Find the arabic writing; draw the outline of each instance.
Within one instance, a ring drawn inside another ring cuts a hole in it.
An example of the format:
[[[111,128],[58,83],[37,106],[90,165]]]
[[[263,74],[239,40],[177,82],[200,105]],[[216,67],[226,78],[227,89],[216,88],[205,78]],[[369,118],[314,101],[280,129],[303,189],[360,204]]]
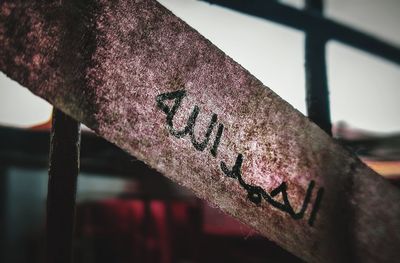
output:
[[[255,204],[259,205],[263,199],[276,208],[289,214],[294,220],[302,219],[311,200],[312,194],[315,184],[313,180],[309,183],[304,200],[299,212],[295,212],[289,200],[287,192],[287,183],[283,182],[269,193],[259,186],[251,185],[245,182],[242,176],[242,165],[244,160],[243,155],[239,153],[232,168],[228,168],[227,164],[223,161],[220,162],[220,168],[225,176],[238,180],[239,184],[247,193],[248,199]],[[198,151],[204,151],[209,144],[211,135],[218,121],[217,113],[212,114],[211,119],[204,136],[203,140],[198,140],[194,134],[197,119],[201,109],[196,104],[187,120],[186,126],[180,130],[174,129],[173,119],[181,105],[183,99],[186,95],[185,89],[161,94],[156,97],[157,107],[163,111],[166,115],[166,120],[167,128],[170,134],[177,138],[182,138],[189,134],[192,145]],[[308,225],[313,226],[322,198],[324,191],[322,187],[317,192],[313,207],[308,220]],[[224,129],[224,125],[219,123],[216,135],[211,147],[210,152],[213,157],[217,157],[218,150],[222,137]],[[273,199],[281,193],[283,203]],[[164,102],[173,100],[172,108]]]

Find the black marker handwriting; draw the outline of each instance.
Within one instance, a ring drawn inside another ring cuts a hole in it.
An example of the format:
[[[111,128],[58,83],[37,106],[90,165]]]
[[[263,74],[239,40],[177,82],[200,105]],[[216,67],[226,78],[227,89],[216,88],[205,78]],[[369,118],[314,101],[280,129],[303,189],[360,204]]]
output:
[[[222,170],[226,176],[233,178],[238,180],[240,185],[247,191],[249,200],[256,204],[260,204],[263,198],[269,203],[273,206],[283,211],[288,213],[293,219],[299,219],[303,218],[305,212],[310,201],[312,193],[315,183],[312,179],[307,189],[306,195],[301,208],[299,212],[296,213],[292,207],[288,198],[287,191],[287,185],[284,181],[276,188],[272,190],[269,195],[265,190],[258,186],[254,186],[246,183],[242,177],[241,169],[243,161],[243,157],[242,154],[238,154],[235,165],[229,170],[224,162],[222,160],[220,165]],[[283,203],[277,201],[272,198],[276,196],[280,193],[282,194]],[[310,226],[313,222],[312,219]]]
[[[218,146],[219,146],[223,131],[224,127],[224,125],[223,124],[219,124],[217,134],[213,145],[210,151],[213,156],[215,157],[217,156]]]
[[[290,203],[287,192],[287,183],[283,182],[269,193],[259,186],[247,184],[242,177],[242,173],[243,155],[239,153],[234,164],[230,170],[224,161],[220,161],[220,169],[226,176],[237,180],[242,188],[247,191],[247,196],[250,201],[257,205],[261,203],[263,199],[274,207],[289,214],[294,220],[302,219],[311,200],[312,193],[316,183],[313,180],[309,183],[303,203],[300,211],[296,212]],[[157,107],[161,109],[166,115],[166,120],[167,128],[170,134],[177,138],[182,138],[189,134],[191,142],[195,149],[199,151],[204,151],[209,144],[211,135],[218,121],[218,116],[214,113],[211,118],[209,125],[202,141],[200,143],[195,137],[194,132],[198,116],[200,112],[200,108],[195,105],[187,120],[186,125],[183,129],[179,130],[174,128],[173,121],[174,117],[181,105],[183,99],[186,95],[185,89],[161,94],[156,97]],[[317,192],[316,198],[308,222],[311,227],[314,223],[317,212],[318,212],[324,191],[321,187]],[[224,129],[224,125],[219,122],[217,133],[211,148],[210,152],[213,157],[217,157],[218,148],[221,141]],[[170,107],[164,103],[168,100],[174,100],[172,107]],[[283,202],[276,201],[274,197],[278,196],[280,193],[283,201]]]
[[[174,137],[181,138],[188,134],[190,135],[191,141],[196,150],[203,151],[207,146],[209,142],[211,134],[217,122],[217,114],[213,114],[210,123],[206,132],[205,137],[201,143],[197,141],[194,134],[194,130],[197,118],[200,111],[199,107],[195,106],[187,121],[186,127],[178,132],[173,126],[173,119],[175,115],[177,110],[180,106],[183,98],[186,94],[186,92],[181,90],[182,91],[171,92],[173,93],[162,94],[157,97],[157,106],[161,109],[166,113],[167,117],[167,122],[169,131]],[[171,109],[166,105],[164,103],[165,100],[175,98],[175,103]],[[214,144],[217,149],[219,142],[219,137],[218,140]],[[215,155],[216,153],[216,149],[214,149]]]

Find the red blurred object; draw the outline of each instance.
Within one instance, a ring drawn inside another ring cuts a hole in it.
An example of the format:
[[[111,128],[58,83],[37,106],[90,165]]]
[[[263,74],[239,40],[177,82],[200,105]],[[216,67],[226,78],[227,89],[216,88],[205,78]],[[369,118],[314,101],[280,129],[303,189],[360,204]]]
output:
[[[197,261],[197,250],[201,229],[201,222],[197,219],[201,218],[201,208],[198,203],[179,201],[174,202],[155,200],[126,200],[112,199],[104,201],[85,203],[78,206],[77,219],[77,235],[84,247],[80,251],[92,251],[91,255],[76,255],[84,258],[88,257],[93,258],[93,262],[151,262],[169,263],[182,261],[189,262]]]
[[[283,262],[301,262],[300,260],[261,236],[256,235],[254,231],[216,209],[210,207],[205,203],[195,198],[186,200],[130,199],[110,199],[101,201],[81,203],[77,209],[77,242],[75,262],[95,263],[110,262],[126,263],[130,262],[159,263],[199,262],[214,263],[229,262],[233,263],[246,262],[261,263],[267,260]]]
[[[36,131],[49,131],[51,129],[52,123],[52,117],[50,117],[47,121],[39,124],[37,124],[33,126],[29,127],[29,129]]]

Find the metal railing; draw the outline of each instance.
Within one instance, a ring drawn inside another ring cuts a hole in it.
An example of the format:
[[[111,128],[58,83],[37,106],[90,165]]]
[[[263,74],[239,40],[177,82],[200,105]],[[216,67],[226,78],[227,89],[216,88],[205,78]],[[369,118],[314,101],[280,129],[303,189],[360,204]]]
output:
[[[325,56],[325,47],[328,40],[333,39],[363,50],[375,55],[380,56],[400,65],[400,53],[399,49],[366,34],[325,18],[323,14],[323,0],[306,0],[305,10],[298,10],[274,1],[258,0],[203,0],[210,3],[217,4],[244,13],[273,21],[292,28],[304,31],[306,35],[305,48],[306,98],[308,117],[331,136],[331,124]],[[74,214],[74,203],[79,165],[79,158],[70,158],[57,169],[57,159],[60,152],[68,153],[72,156],[76,156],[76,152],[79,148],[80,135],[79,124],[65,115],[61,111],[55,110],[51,135],[53,139],[51,143],[49,181],[49,193],[60,193],[48,195],[48,207],[47,220],[48,224],[47,241],[47,254],[48,262],[71,262],[72,233]],[[68,177],[64,172],[67,166],[70,173]],[[65,188],[65,184],[72,187]],[[65,140],[67,143],[58,143]]]
[[[333,39],[396,63],[400,65],[400,49],[366,34],[323,17],[323,0],[306,0],[306,6],[304,10],[299,10],[279,3],[275,1],[259,0],[202,0],[211,3],[226,7],[243,13],[272,21],[305,32],[306,36],[306,41],[305,45],[307,109],[309,118],[318,124],[322,129],[331,135],[331,126],[325,55],[325,48],[327,41]],[[47,254],[48,262],[71,262],[71,250],[77,174],[79,170],[80,131],[79,124],[59,111],[55,109],[51,135],[50,168],[47,222],[48,229],[47,238]],[[60,158],[66,155],[70,157],[60,162]]]
[[[323,14],[323,0],[305,0],[305,10],[293,8],[289,6],[281,4],[273,0],[201,0],[203,1],[225,7],[242,13],[261,18],[295,29],[303,31],[306,35],[305,50],[306,98],[308,117],[328,133],[331,134],[330,108],[329,102],[325,55],[325,47],[328,40],[335,40],[383,58],[396,64],[400,65],[400,49],[365,33],[342,24],[325,18]]]

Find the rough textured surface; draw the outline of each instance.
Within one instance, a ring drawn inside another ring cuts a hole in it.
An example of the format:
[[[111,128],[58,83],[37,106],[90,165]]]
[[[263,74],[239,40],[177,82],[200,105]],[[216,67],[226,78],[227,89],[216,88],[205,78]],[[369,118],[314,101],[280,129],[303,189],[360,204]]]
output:
[[[189,188],[199,196],[256,229],[261,233],[293,253],[310,262],[389,262],[400,256],[400,192],[365,166],[355,157],[337,144],[316,126],[197,32],[153,0],[105,1],[69,1],[67,5],[57,1],[52,4],[42,1],[3,1],[1,5],[0,30],[0,69],[14,79],[68,114],[92,128],[99,134],[177,182]],[[174,131],[183,130],[196,105],[199,111],[193,127],[182,134],[174,136]],[[325,189],[312,226],[308,223],[320,189]],[[221,123],[224,127],[217,153],[210,152]],[[241,174],[224,171],[222,163],[232,171],[240,153],[242,158]],[[204,149],[194,147],[193,138],[200,143],[210,129],[210,140]],[[290,210],[299,212],[304,202],[309,205],[297,220]],[[312,181],[314,185],[308,204],[304,200]],[[213,114],[218,114],[215,127],[209,127]],[[179,106],[177,94],[185,93]],[[258,201],[261,190],[266,194]],[[249,200],[248,193],[255,194]]]

